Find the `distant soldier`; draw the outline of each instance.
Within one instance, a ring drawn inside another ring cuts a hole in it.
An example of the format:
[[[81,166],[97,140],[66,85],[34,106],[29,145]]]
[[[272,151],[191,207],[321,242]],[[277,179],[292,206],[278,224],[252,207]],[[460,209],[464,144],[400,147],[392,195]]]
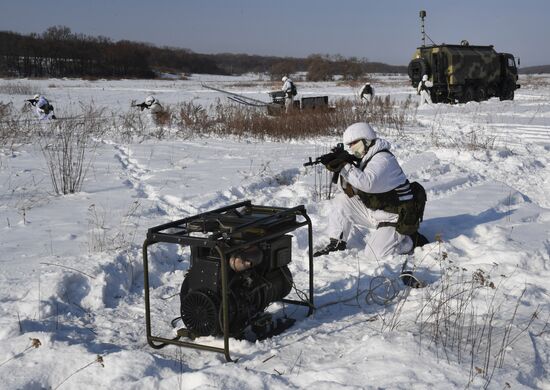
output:
[[[158,100],[153,96],[148,96],[145,101],[139,104],[133,105],[136,107],[140,107],[141,112],[146,109],[150,110],[150,114],[154,122],[158,124],[160,118],[164,112],[163,108]]]
[[[293,106],[294,98],[297,94],[297,90],[295,85],[291,79],[286,76],[285,75],[282,79],[283,85],[281,89],[285,92],[285,112],[288,113],[292,110]]]
[[[374,89],[371,85],[371,84],[367,82],[361,89],[359,95],[360,100],[366,105],[368,106],[368,105],[372,100],[374,96]]]
[[[44,96],[37,94],[31,99],[26,99],[32,106],[36,108],[36,113],[40,120],[52,119],[56,119],[56,116],[54,114],[54,108]]]
[[[428,80],[428,76],[427,75],[423,75],[422,79],[419,83],[417,89],[417,94],[420,95],[420,105],[423,105],[425,103],[432,104],[431,95],[431,88],[433,87],[433,83],[432,82]]]

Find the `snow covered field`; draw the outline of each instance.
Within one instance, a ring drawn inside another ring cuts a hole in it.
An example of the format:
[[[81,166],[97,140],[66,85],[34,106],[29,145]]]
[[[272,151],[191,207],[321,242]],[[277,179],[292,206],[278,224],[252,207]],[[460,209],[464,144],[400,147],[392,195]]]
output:
[[[219,389],[368,389],[531,388],[550,389],[550,163],[550,76],[541,76],[542,85],[522,81],[515,100],[419,107],[415,122],[401,133],[378,127],[379,134],[393,143],[393,150],[410,179],[423,183],[429,200],[421,232],[434,242],[386,265],[361,256],[359,236],[348,250],[315,259],[314,275],[316,312],[307,318],[301,310],[289,309],[299,321],[284,333],[264,341],[230,340],[230,350],[237,363],[226,363],[224,355],[171,346],[156,351],[146,344],[141,245],[150,227],[248,199],[256,204],[289,207],[304,204],[313,222],[315,244],[326,243],[327,213],[331,202],[315,197],[317,171],[301,164],[339,141],[339,137],[308,140],[304,142],[281,142],[194,137],[188,140],[150,140],[122,145],[107,138],[100,143],[81,193],[54,197],[42,150],[35,144],[0,149],[0,389],[72,388]],[[202,82],[268,102],[267,92],[279,86],[257,76],[231,77],[195,75],[188,80],[125,80],[121,81],[45,80],[20,80],[51,99],[58,115],[77,111],[80,101],[126,112],[132,99],[140,101],[152,93],[163,103],[193,101],[206,107],[224,96],[201,87]],[[187,264],[172,246],[159,246],[152,269],[153,333],[175,336],[169,322],[179,315],[179,292]],[[366,299],[373,277],[382,275],[394,280],[404,261],[428,287],[410,290],[396,282],[398,297],[384,306]],[[305,287],[308,275],[307,232],[295,231],[290,269],[297,284]],[[354,96],[355,91],[342,83],[297,83],[300,95],[329,95],[329,99]],[[402,100],[414,92],[404,77],[379,76],[375,93]],[[21,107],[29,96],[0,94],[0,101]],[[485,325],[473,348],[468,333]],[[200,341],[221,347],[222,341],[210,337]],[[41,345],[35,348],[31,339],[38,339]],[[439,299],[456,293],[453,300]]]

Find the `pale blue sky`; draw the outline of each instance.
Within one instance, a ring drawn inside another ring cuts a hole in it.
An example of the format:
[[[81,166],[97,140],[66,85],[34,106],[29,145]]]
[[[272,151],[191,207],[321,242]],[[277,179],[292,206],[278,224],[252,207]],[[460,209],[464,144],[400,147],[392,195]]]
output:
[[[435,0],[416,1],[412,0],[269,0],[132,0],[52,0],[48,2],[32,0],[18,1],[3,0],[0,9],[0,29],[23,33],[42,32],[51,25],[66,25],[74,32],[90,35],[103,35],[115,40],[126,39],[190,49],[199,53],[234,53],[302,57],[315,53],[351,56],[405,66],[421,42],[419,10],[427,10],[426,31],[436,43],[458,43],[464,38],[472,44],[493,44],[497,51],[508,52],[520,57],[522,66],[550,64],[550,22],[550,0],[457,0],[453,1]]]

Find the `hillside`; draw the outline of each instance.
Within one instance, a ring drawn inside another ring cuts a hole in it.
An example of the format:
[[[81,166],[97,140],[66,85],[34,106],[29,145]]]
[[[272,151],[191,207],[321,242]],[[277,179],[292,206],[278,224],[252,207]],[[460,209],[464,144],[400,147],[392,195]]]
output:
[[[538,66],[524,67],[519,69],[519,73],[522,74],[546,74],[550,73],[550,65],[542,65]]]

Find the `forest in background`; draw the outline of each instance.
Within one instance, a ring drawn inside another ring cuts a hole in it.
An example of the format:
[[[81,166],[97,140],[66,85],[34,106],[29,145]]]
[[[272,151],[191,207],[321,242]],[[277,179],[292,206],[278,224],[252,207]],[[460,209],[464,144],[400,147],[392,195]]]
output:
[[[187,49],[168,47],[158,47],[152,44],[125,40],[115,41],[103,36],[90,36],[71,32],[71,28],[64,26],[51,26],[41,34],[35,33],[25,35],[9,31],[0,31],[0,77],[71,77],[94,78],[158,78],[164,73],[172,73],[184,78],[186,74],[195,73],[229,75],[237,75],[251,72],[270,74],[273,79],[279,78],[283,75],[306,71],[308,81],[327,81],[338,75],[347,80],[356,80],[364,78],[368,73],[406,73],[406,66],[397,66],[376,62],[370,62],[365,58],[346,58],[340,55],[313,54],[305,58],[266,56],[227,53],[215,54],[200,54]]]

